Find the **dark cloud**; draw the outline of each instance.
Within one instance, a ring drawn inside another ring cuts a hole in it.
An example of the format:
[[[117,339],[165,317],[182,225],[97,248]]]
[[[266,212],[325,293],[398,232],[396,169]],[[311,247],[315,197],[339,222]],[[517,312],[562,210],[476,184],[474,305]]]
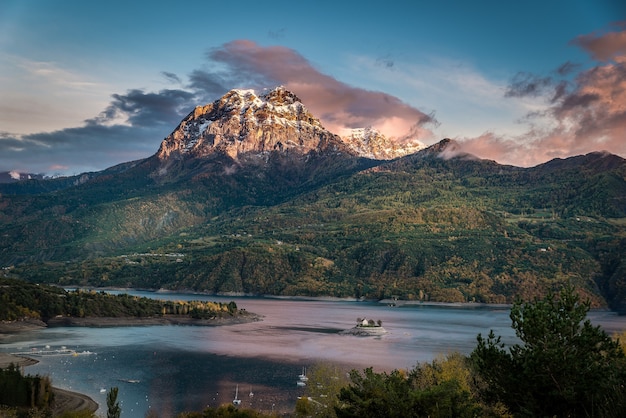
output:
[[[147,93],[141,90],[131,90],[124,94],[114,94],[108,107],[98,116],[85,121],[84,126],[55,131],[18,136],[5,133],[0,138],[0,167],[26,172],[53,174],[77,174],[81,172],[100,170],[119,163],[147,157],[156,152],[161,140],[170,133],[185,115],[193,109],[193,93],[181,90],[165,90],[155,93]],[[16,167],[16,160],[22,165]]]
[[[170,72],[162,71],[161,74],[165,79],[172,83],[177,84],[182,84],[182,80],[175,74]]]
[[[189,76],[189,82],[188,87],[195,92],[199,97],[203,97],[207,99],[206,101],[214,100],[215,98],[220,97],[232,88],[232,86],[238,84],[231,84],[231,82],[235,80],[229,80],[232,76],[222,72],[204,70],[196,69],[198,70],[193,70]]]
[[[0,139],[0,167],[21,172],[40,173],[51,175],[61,174],[66,175],[78,174],[82,172],[101,170],[119,163],[147,157],[155,153],[158,148],[161,139],[167,135],[167,129],[151,128],[139,128],[121,125],[106,126],[94,124],[89,124],[83,127],[73,128],[51,132],[17,136],[5,136]]]
[[[557,68],[556,73],[560,76],[566,76],[571,74],[580,69],[580,64],[573,63],[569,61],[568,61],[561,65]]]
[[[550,100],[551,103],[555,103],[558,101],[567,94],[570,83],[565,80],[561,80],[554,88],[554,92],[551,99]]]
[[[112,94],[113,100],[103,113],[104,118],[88,121],[90,123],[94,123],[99,124],[118,117],[124,117],[132,126],[139,127],[151,126],[156,124],[174,126],[180,121],[181,117],[186,115],[193,107],[192,102],[195,94],[182,90],[162,90],[156,93],[145,93],[144,91],[135,89],[129,91],[125,94]]]
[[[551,77],[542,77],[526,72],[518,72],[510,82],[505,92],[505,97],[528,97],[526,96],[535,97],[544,94],[547,89],[553,87],[553,81]]]

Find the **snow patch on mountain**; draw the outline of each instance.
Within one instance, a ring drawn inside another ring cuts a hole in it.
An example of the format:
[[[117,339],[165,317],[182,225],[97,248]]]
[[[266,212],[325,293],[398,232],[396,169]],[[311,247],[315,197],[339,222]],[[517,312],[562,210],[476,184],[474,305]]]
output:
[[[343,141],[360,156],[373,159],[393,159],[418,152],[426,147],[423,143],[417,140],[408,140],[403,143],[388,138],[372,127],[361,128],[353,129],[348,133],[342,136]]]

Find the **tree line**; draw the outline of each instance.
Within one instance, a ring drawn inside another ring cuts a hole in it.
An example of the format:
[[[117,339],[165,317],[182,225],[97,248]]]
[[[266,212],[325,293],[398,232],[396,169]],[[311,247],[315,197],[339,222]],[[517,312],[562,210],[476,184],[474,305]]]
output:
[[[69,291],[59,287],[25,282],[20,280],[4,278],[0,278],[0,320],[7,321],[12,321],[30,318],[46,321],[56,316],[85,317],[160,317],[166,315],[182,315],[200,319],[208,319],[225,315],[234,315],[239,311],[234,300],[228,303],[201,301],[168,301],[122,294],[114,295],[102,291],[84,290],[78,289]]]

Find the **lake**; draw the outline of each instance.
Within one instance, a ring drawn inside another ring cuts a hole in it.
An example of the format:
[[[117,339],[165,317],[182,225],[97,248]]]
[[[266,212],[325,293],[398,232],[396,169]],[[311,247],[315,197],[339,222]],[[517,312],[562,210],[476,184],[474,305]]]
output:
[[[143,417],[152,408],[162,417],[172,416],[181,411],[201,410],[206,407],[232,402],[237,386],[243,406],[268,411],[293,411],[296,399],[305,392],[296,383],[303,367],[310,367],[319,362],[334,363],[343,370],[373,368],[377,371],[413,368],[417,362],[430,361],[439,355],[457,351],[468,355],[475,347],[477,334],[487,335],[491,329],[507,343],[515,342],[508,309],[488,306],[465,307],[422,305],[393,307],[373,302],[230,297],[133,291],[133,295],[179,300],[235,301],[238,307],[263,316],[260,322],[214,327],[190,326],[139,326],[110,328],[58,327],[22,334],[0,346],[2,352],[21,352],[48,347],[52,350],[63,347],[90,354],[45,356],[36,357],[39,363],[26,369],[26,373],[49,375],[55,386],[87,394],[100,404],[99,414],[106,414],[106,390],[117,385],[123,418]],[[388,333],[381,337],[358,337],[338,333],[354,326],[358,317],[381,320]],[[626,329],[626,319],[609,312],[590,312],[590,319],[611,333]]]

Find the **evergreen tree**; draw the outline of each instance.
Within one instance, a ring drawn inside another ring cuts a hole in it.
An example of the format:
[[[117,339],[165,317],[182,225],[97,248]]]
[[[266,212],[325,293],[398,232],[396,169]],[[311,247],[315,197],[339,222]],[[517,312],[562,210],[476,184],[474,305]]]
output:
[[[112,387],[107,394],[107,418],[120,418],[121,412],[121,408],[117,400],[118,392],[118,387]]]
[[[478,344],[471,357],[483,384],[482,394],[488,403],[503,402],[515,416],[585,417],[592,416],[613,417],[626,416],[626,390],[623,385],[626,380],[626,358],[617,341],[612,340],[599,326],[593,326],[586,316],[591,304],[582,302],[572,286],[566,286],[558,296],[551,293],[544,299],[528,303],[516,302],[511,311],[512,326],[521,342],[508,348],[491,332],[486,339],[478,334]]]

